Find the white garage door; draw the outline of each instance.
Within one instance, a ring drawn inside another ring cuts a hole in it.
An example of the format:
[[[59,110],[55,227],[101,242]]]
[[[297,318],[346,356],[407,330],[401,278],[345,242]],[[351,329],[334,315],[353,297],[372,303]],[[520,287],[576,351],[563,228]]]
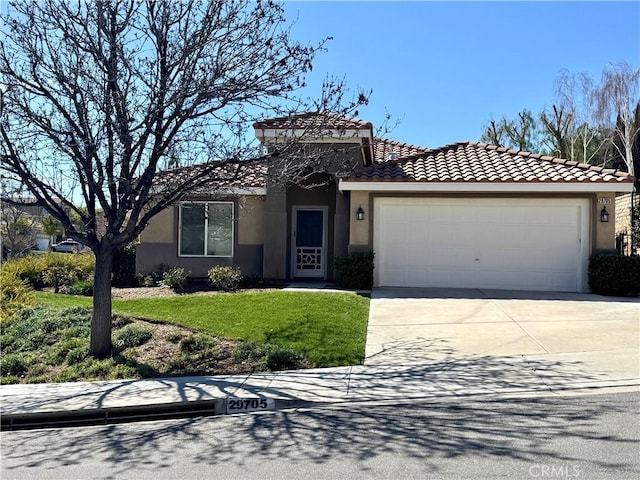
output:
[[[376,198],[374,205],[374,250],[376,254],[376,283],[381,286],[482,288],[493,289],[585,292],[588,243],[588,201],[580,199],[515,199]]]

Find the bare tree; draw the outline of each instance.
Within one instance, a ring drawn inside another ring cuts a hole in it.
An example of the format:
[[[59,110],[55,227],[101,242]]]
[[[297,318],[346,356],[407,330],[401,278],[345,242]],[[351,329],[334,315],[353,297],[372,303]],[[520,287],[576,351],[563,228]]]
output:
[[[490,120],[488,124],[483,127],[484,132],[481,137],[481,141],[500,147],[503,147],[505,143],[505,133],[503,125],[504,120],[498,123],[494,120]]]
[[[572,112],[564,110],[564,107],[553,105],[551,113],[544,109],[540,114],[540,119],[546,135],[546,140],[549,144],[553,155],[563,158],[568,158],[570,141],[569,136],[574,121]]]
[[[635,121],[635,114],[640,102],[640,68],[633,67],[626,63],[618,63],[605,68],[602,75],[602,82],[593,92],[595,108],[595,118],[599,121],[603,128],[609,129],[613,134],[610,140],[625,164],[627,170],[631,175],[635,175],[633,151],[635,141],[640,130]],[[619,140],[620,144],[615,140]]]
[[[308,103],[296,96],[316,54],[324,49],[324,40],[316,45],[303,45],[291,38],[281,6],[275,2],[250,0],[198,1],[111,0],[80,2],[17,0],[9,5],[2,26],[4,35],[0,48],[0,83],[5,85],[0,133],[3,170],[21,180],[30,192],[64,227],[68,236],[90,246],[96,257],[90,351],[97,358],[111,355],[111,306],[110,283],[114,253],[136,238],[153,216],[184,195],[205,185],[234,181],[243,171],[241,160],[255,155],[246,133],[251,119],[265,112],[282,113],[313,109],[340,111],[367,100],[357,95],[353,104],[343,106],[344,82],[328,80],[317,100]],[[159,168],[176,165],[199,167],[182,169],[168,181],[156,182]],[[71,217],[78,215],[82,228],[77,228]]]

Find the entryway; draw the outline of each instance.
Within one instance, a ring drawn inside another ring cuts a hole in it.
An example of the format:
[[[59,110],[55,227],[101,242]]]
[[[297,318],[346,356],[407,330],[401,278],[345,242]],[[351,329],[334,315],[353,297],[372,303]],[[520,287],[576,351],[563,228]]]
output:
[[[291,243],[292,247],[292,278],[325,278],[326,274],[327,256],[327,223],[328,207],[293,206],[292,237]]]

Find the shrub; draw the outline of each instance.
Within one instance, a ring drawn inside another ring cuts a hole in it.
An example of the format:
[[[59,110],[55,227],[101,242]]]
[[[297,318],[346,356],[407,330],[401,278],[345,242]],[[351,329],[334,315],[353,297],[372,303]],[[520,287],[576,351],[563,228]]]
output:
[[[590,287],[593,292],[598,294],[619,296],[636,295],[640,292],[640,256],[602,255],[592,255],[589,261],[588,274]]]
[[[45,259],[46,255],[29,255],[24,257],[11,259],[2,264],[2,273],[9,273],[19,278],[34,288],[41,288],[45,285],[42,279],[42,272],[45,268],[46,264]]]
[[[136,259],[136,252],[137,248],[136,244],[132,242],[116,252],[113,259],[113,268],[112,285],[119,287],[130,287],[136,285],[135,265]]]
[[[25,358],[24,354],[20,353],[15,353],[13,354],[4,355],[0,362],[0,375],[4,377],[9,376],[14,376],[18,377],[23,375],[26,372],[28,364],[27,360]]]
[[[233,360],[238,363],[245,362],[255,363],[254,371],[271,371],[303,368],[305,364],[304,358],[292,350],[284,349],[272,344],[261,344],[250,342],[245,342],[236,349],[233,355]]]
[[[185,338],[183,334],[179,333],[168,333],[165,338],[168,342],[176,344],[180,342],[183,338]]]
[[[35,297],[32,289],[27,283],[11,273],[3,271],[0,271],[0,321],[7,319],[19,310],[31,306],[35,304]]]
[[[67,293],[71,295],[93,296],[93,283],[87,280],[78,280],[69,286]]]
[[[75,271],[69,269],[66,265],[60,264],[54,264],[47,267],[48,268],[42,272],[42,278],[45,285],[54,287],[54,292],[58,293],[61,287],[70,285],[78,279]]]
[[[236,291],[239,287],[242,281],[243,277],[240,269],[227,266],[217,266],[212,268],[208,272],[208,278],[213,287],[217,289],[229,292],[232,291]]]
[[[205,350],[213,345],[213,340],[209,337],[205,335],[200,334],[196,334],[183,338],[179,341],[179,348],[181,352],[186,353],[194,353]]]
[[[165,263],[160,264],[155,266],[152,272],[144,274],[140,274],[137,279],[139,284],[144,287],[156,287],[162,284],[163,278],[165,273],[171,270],[171,266]]]
[[[145,344],[152,336],[152,331],[150,330],[136,325],[130,324],[115,332],[112,339],[113,347],[118,351],[122,351],[128,348],[136,347]]]
[[[240,287],[243,288],[249,288],[256,287],[261,283],[262,279],[260,275],[254,273],[254,274],[247,275],[243,275],[240,283]]]
[[[178,267],[174,267],[163,273],[162,280],[162,284],[178,292],[183,290],[188,276],[191,272],[187,272],[184,268]]]
[[[2,266],[2,272],[10,272],[19,278],[25,281],[34,288],[38,289],[47,286],[52,286],[57,291],[63,286],[68,286],[77,280],[91,281],[93,277],[95,264],[95,256],[91,253],[72,254],[64,253],[54,253],[50,253],[33,255],[5,262]]]
[[[336,257],[334,260],[334,267],[337,273],[337,280],[338,284],[341,288],[357,290],[369,290],[373,287],[374,254],[373,250],[366,252],[355,252],[343,257]]]

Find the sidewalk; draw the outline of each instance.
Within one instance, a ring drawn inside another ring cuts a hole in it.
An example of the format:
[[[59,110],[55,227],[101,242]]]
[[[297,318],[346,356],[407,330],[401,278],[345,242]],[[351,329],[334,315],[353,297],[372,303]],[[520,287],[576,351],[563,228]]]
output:
[[[269,399],[247,410],[269,410],[316,404],[331,404],[355,401],[395,401],[403,404],[415,399],[448,396],[482,395],[503,396],[556,395],[567,391],[613,387],[627,391],[638,391],[640,382],[623,374],[599,373],[578,355],[540,358],[519,355],[508,357],[472,357],[417,364],[357,366],[229,376],[180,377],[155,379],[51,384],[7,385],[0,387],[0,400],[3,429],[24,426],[68,421],[107,422],[127,418],[182,413],[209,415],[232,413],[228,399]],[[620,352],[620,361],[630,361],[637,352]]]

